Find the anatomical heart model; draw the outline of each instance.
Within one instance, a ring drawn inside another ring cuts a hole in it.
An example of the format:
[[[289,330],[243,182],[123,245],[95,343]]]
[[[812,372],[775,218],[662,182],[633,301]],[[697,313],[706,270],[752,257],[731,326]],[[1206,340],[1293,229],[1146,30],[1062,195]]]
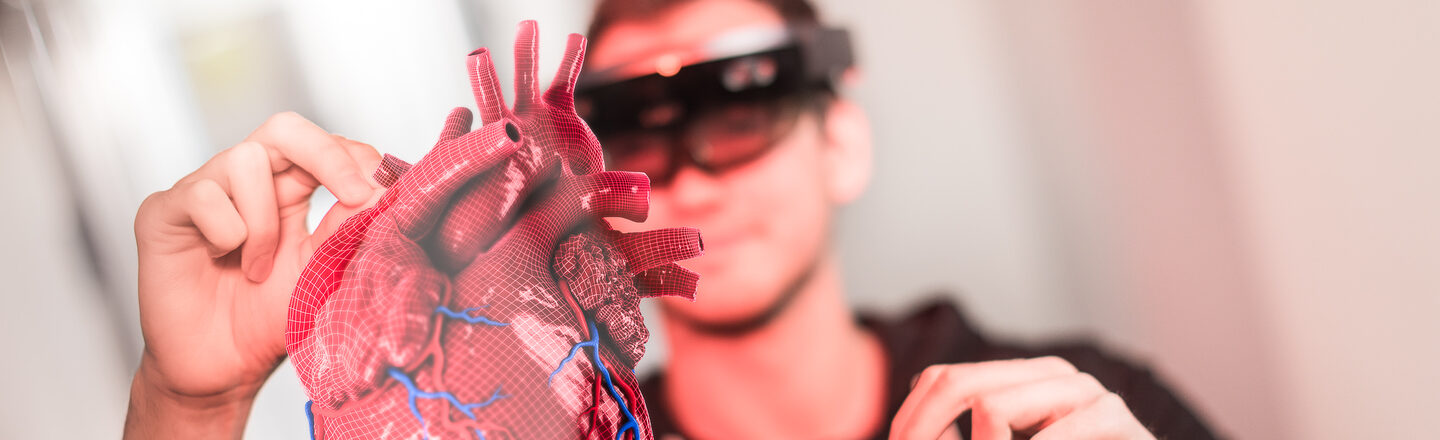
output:
[[[353,216],[317,250],[303,272],[289,306],[286,348],[312,401],[308,405],[314,438],[651,439],[648,413],[632,370],[649,336],[638,310],[639,298],[670,295],[693,298],[698,276],[674,263],[702,253],[698,230],[677,228],[629,234],[616,232],[601,218],[614,216],[642,222],[648,213],[649,181],[645,174],[605,171],[599,142],[575,112],[572,95],[583,57],[585,38],[573,34],[553,84],[542,94],[537,87],[535,22],[523,22],[516,41],[516,102],[513,109],[506,108],[488,50],[482,48],[470,54],[468,67],[483,125],[472,131],[472,114],[465,107],[451,111],[436,146],[414,166],[387,155],[375,178],[388,188],[375,206]]]

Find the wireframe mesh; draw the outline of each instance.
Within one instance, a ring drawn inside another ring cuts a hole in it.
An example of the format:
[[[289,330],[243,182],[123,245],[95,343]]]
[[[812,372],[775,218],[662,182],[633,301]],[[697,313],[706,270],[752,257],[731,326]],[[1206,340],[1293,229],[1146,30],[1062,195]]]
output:
[[[599,142],[573,110],[573,92],[584,54],[584,37],[572,35],[553,85],[541,95],[536,82],[536,24],[521,22],[516,43],[516,105],[506,108],[488,50],[482,48],[469,55],[468,69],[483,125],[472,131],[473,115],[463,107],[450,112],[436,146],[413,166],[387,154],[375,176],[388,189],[376,205],[348,219],[311,257],[292,296],[287,325],[286,348],[311,399],[312,425],[315,438],[651,438],[649,418],[633,372],[648,336],[637,307],[639,298],[674,294],[692,299],[698,276],[674,263],[702,253],[698,230],[675,228],[626,234],[611,230],[604,216],[643,221],[648,210],[649,181],[645,174],[604,171]]]

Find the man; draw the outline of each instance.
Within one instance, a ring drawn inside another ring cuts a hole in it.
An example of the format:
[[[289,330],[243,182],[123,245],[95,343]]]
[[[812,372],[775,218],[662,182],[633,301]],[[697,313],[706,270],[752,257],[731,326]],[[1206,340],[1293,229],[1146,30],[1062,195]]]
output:
[[[657,434],[662,438],[862,438],[929,439],[967,435],[971,438],[1151,438],[1211,438],[1198,419],[1148,374],[1083,346],[1032,350],[989,343],[966,326],[952,305],[933,305],[898,324],[855,319],[844,299],[838,263],[828,238],[835,208],[859,197],[868,181],[871,149],[865,113],[826,84],[804,82],[781,93],[722,102],[713,108],[655,106],[634,114],[635,122],[591,120],[616,169],[647,171],[654,181],[649,219],[643,227],[694,226],[705,232],[706,255],[685,264],[703,275],[698,301],[663,302],[670,352],[669,365],[643,385]],[[147,345],[133,384],[127,435],[170,438],[238,436],[259,386],[284,356],[283,333],[286,302],[305,259],[345,218],[372,202],[380,186],[366,177],[380,159],[370,146],[328,134],[299,116],[285,112],[270,119],[241,143],[219,154],[171,189],[150,196],[137,214],[142,323]],[[683,78],[709,60],[717,41],[741,32],[816,28],[816,12],[803,0],[602,0],[597,9],[586,68],[594,106],[605,106],[603,89],[630,81],[639,65],[664,78]],[[304,227],[308,195],[323,184],[340,200],[311,235]],[[786,74],[782,66],[749,65],[737,87]]]
[[[686,100],[683,89],[655,99],[660,104],[588,118],[616,167],[647,172],[655,181],[646,228],[689,225],[703,230],[707,254],[685,264],[703,275],[697,302],[662,300],[670,353],[669,364],[643,385],[658,437],[731,438],[936,438],[968,410],[974,438],[1010,438],[1012,429],[1046,438],[1148,438],[1137,418],[1169,438],[1211,437],[1199,420],[1147,374],[1083,346],[1030,351],[987,343],[966,326],[952,306],[935,304],[902,323],[856,322],[845,302],[837,260],[828,239],[835,208],[860,196],[869,176],[871,146],[865,113],[826,82],[801,80],[789,91],[755,99],[706,96]],[[600,101],[657,89],[668,78],[696,87],[685,69],[717,69],[723,83],[727,62],[706,58],[707,52],[765,29],[812,29],[820,26],[813,8],[805,0],[601,0],[591,27],[587,67],[580,94],[583,103],[587,78],[614,77],[613,93],[595,92],[596,106],[620,107]],[[647,117],[648,111],[669,114],[672,100],[692,120],[667,124]],[[833,53],[832,47],[801,47],[801,51]],[[650,73],[649,79],[628,79],[625,72]],[[825,62],[822,56],[802,55],[803,60]],[[640,121],[614,120],[620,118],[638,114]],[[667,71],[675,60],[686,67]]]

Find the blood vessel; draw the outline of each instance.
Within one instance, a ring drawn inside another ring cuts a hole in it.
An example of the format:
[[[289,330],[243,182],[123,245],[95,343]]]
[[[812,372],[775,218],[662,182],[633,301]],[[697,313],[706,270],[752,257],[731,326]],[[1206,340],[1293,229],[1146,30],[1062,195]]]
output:
[[[314,438],[652,438],[648,414],[633,372],[648,336],[638,309],[639,298],[669,295],[693,298],[698,275],[674,263],[703,253],[699,231],[685,227],[622,234],[609,227],[606,216],[643,222],[648,212],[649,180],[644,174],[604,170],[600,144],[574,110],[573,92],[584,54],[585,38],[572,34],[553,84],[542,93],[538,88],[536,24],[521,22],[516,43],[516,104],[507,108],[487,48],[470,53],[467,65],[482,124],[472,131],[473,115],[466,107],[451,111],[436,146],[413,166],[387,154],[374,177],[388,189],[374,206],[352,216],[316,251],[302,273],[290,303],[285,346],[312,401],[306,405]]]

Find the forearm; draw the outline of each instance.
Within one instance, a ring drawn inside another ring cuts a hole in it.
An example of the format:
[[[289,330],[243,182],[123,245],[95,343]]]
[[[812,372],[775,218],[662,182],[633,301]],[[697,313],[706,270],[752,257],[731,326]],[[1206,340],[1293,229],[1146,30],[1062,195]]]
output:
[[[157,379],[147,367],[147,362],[143,360],[133,379],[128,410],[124,430],[124,439],[238,439],[242,435],[257,389],[238,389],[212,396],[188,396],[179,394],[157,385]]]

